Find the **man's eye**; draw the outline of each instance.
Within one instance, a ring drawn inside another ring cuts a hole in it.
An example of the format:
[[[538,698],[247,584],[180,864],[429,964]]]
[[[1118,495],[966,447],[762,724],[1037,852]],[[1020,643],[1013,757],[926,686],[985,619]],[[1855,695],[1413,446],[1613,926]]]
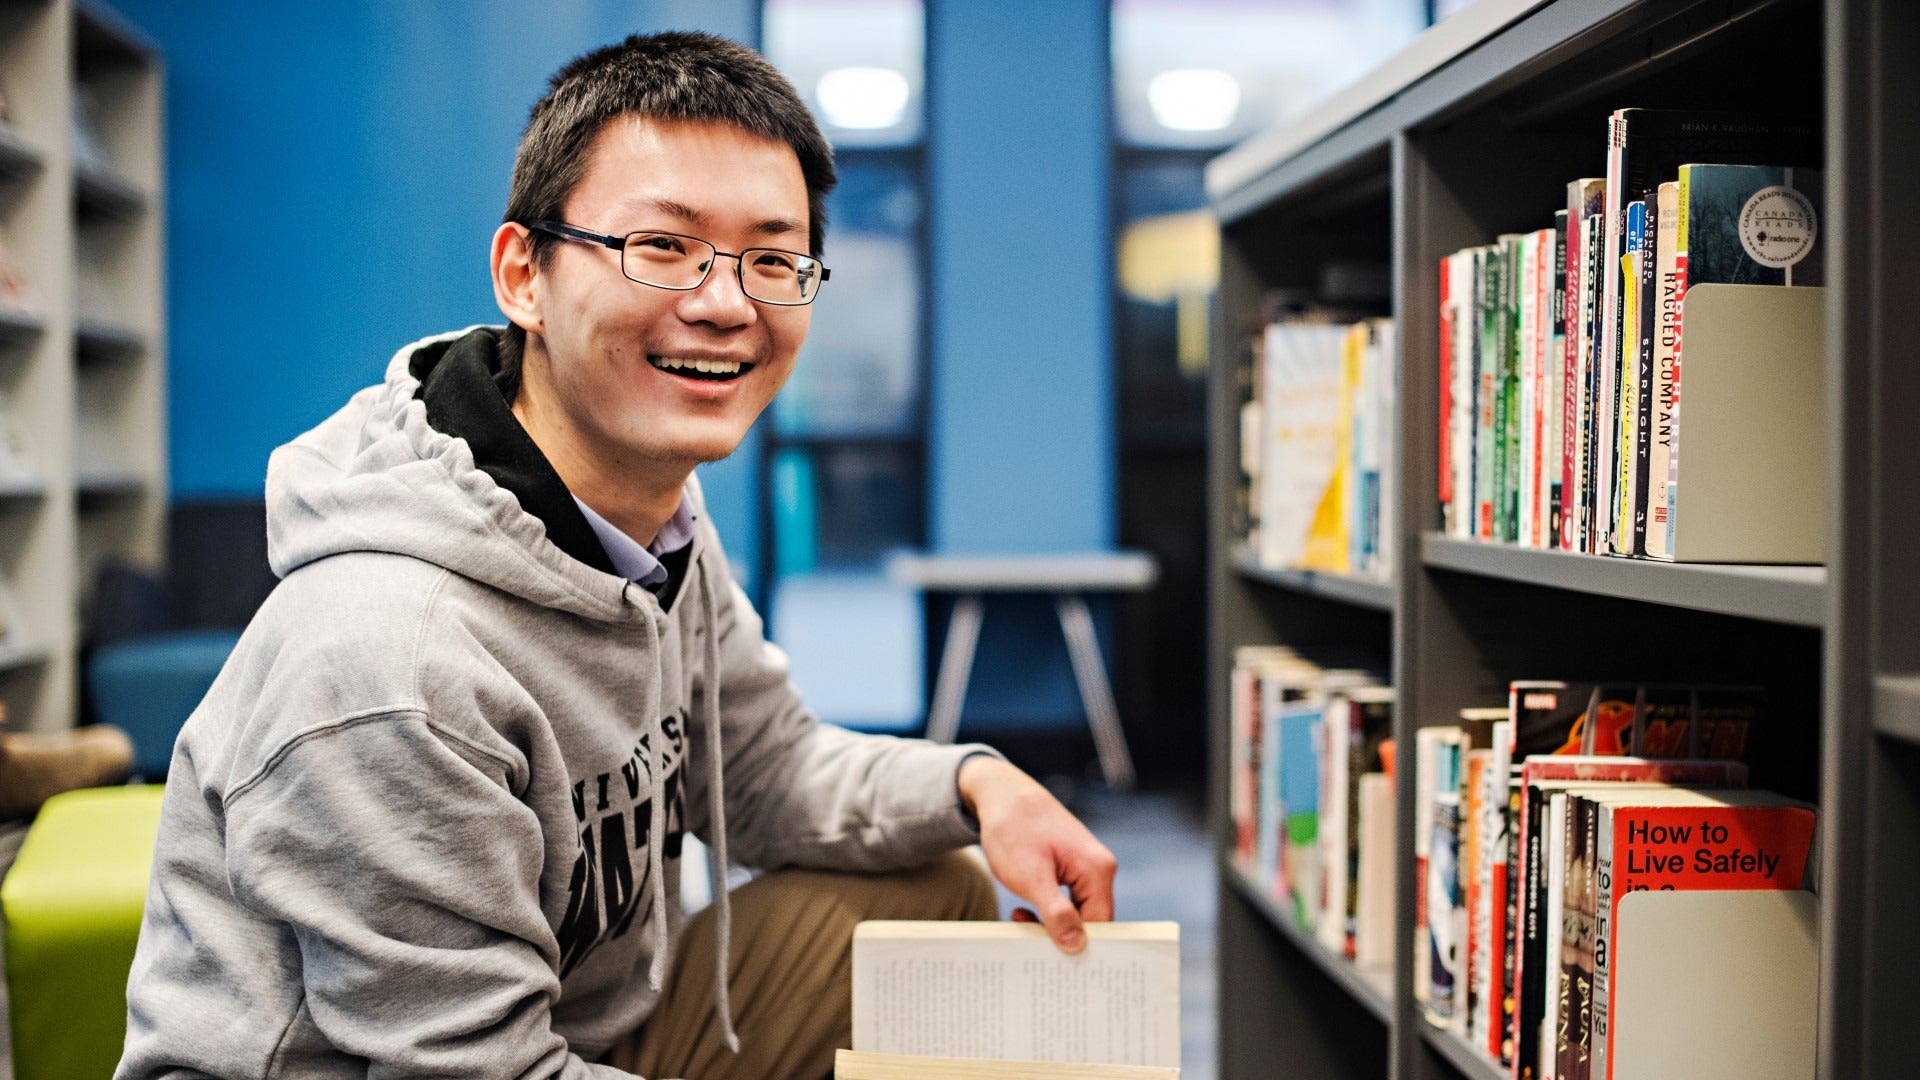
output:
[[[792,272],[796,270],[794,257],[775,252],[763,251],[758,253],[755,259],[756,268],[774,271]]]
[[[678,238],[666,235],[650,235],[637,238],[634,245],[651,253],[655,252],[684,253],[684,247]]]

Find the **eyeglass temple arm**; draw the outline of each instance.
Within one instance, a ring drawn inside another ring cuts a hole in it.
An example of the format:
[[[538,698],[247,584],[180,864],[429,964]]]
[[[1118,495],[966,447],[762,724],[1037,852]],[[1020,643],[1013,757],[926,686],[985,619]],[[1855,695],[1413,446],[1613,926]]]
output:
[[[623,250],[625,246],[625,237],[592,232],[559,222],[549,221],[540,221],[533,224],[528,228],[564,238],[597,244],[618,251]]]

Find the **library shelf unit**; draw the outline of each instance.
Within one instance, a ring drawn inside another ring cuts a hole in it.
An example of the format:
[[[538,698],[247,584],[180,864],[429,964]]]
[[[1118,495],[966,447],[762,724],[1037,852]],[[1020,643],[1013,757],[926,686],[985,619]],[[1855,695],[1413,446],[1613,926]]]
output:
[[[1920,696],[1920,572],[1911,545],[1919,535],[1920,359],[1903,333],[1920,280],[1920,106],[1920,5],[1903,0],[1484,0],[1429,31],[1372,76],[1306,118],[1250,140],[1209,167],[1209,190],[1224,231],[1209,403],[1211,815],[1219,856],[1221,1076],[1496,1080],[1508,1072],[1462,1038],[1428,1023],[1412,995],[1414,731],[1455,722],[1459,708],[1503,704],[1510,679],[1603,677],[1758,684],[1769,702],[1749,750],[1753,785],[1815,802],[1820,812],[1817,1076],[1827,1080],[1910,1072],[1905,974],[1920,958]],[[1683,565],[1515,549],[1443,536],[1438,505],[1438,260],[1498,234],[1547,226],[1573,178],[1604,174],[1606,116],[1624,106],[1798,111],[1820,121],[1826,154],[1825,469],[1828,492],[1824,567]],[[1227,784],[1229,671],[1236,646],[1283,642],[1324,663],[1372,665],[1396,686],[1396,955],[1384,1011],[1376,985],[1290,928],[1276,904],[1231,865]],[[1313,290],[1327,267],[1358,262],[1389,267],[1399,346],[1395,462],[1398,560],[1389,590],[1257,567],[1231,525],[1240,458],[1235,378],[1269,289]]]
[[[48,730],[70,726],[77,720],[81,619],[91,581],[106,560],[157,569],[161,559],[166,488],[161,62],[155,48],[111,10],[85,0],[0,0],[0,86],[8,111],[0,130],[0,233],[29,282],[28,310],[0,312],[0,448],[8,449],[0,490],[0,690],[11,728]]]

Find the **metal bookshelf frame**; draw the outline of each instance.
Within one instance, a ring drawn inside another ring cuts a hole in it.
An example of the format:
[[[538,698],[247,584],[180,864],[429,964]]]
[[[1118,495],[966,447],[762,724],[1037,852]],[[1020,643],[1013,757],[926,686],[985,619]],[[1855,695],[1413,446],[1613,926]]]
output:
[[[1920,364],[1899,334],[1903,302],[1920,293],[1920,80],[1920,5],[1898,0],[1518,0],[1470,26],[1441,24],[1369,83],[1290,129],[1258,137],[1210,167],[1210,191],[1225,232],[1210,395],[1210,736],[1213,832],[1220,850],[1221,1075],[1495,1079],[1507,1073],[1457,1036],[1427,1024],[1411,994],[1413,769],[1398,771],[1397,959],[1387,991],[1285,924],[1282,911],[1231,867],[1226,789],[1228,674],[1236,645],[1278,642],[1389,665],[1399,694],[1395,737],[1409,749],[1419,726],[1450,723],[1458,708],[1502,699],[1507,678],[1589,674],[1569,669],[1598,656],[1618,674],[1760,682],[1773,702],[1766,745],[1755,747],[1755,783],[1817,801],[1822,814],[1819,1076],[1828,1080],[1899,1073],[1906,1065],[1904,972],[1920,959],[1920,922],[1910,917],[1920,877],[1920,570],[1908,538],[1919,536]],[[1548,220],[1566,182],[1603,166],[1604,115],[1622,105],[1780,108],[1798,104],[1824,116],[1827,158],[1829,475],[1833,494],[1825,568],[1674,565],[1515,549],[1456,540],[1437,532],[1437,261],[1448,252]],[[1392,585],[1259,568],[1230,528],[1239,456],[1234,376],[1268,287],[1311,284],[1320,263],[1341,258],[1391,261],[1401,354],[1397,433],[1399,565]],[[1754,72],[1740,45],[1782,40],[1806,51],[1802,67]]]

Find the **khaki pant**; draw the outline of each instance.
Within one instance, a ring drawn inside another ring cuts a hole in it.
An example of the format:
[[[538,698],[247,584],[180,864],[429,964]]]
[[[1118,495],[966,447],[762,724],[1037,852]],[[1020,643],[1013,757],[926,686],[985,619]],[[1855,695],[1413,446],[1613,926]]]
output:
[[[741,1053],[730,1053],[721,1033],[711,989],[716,948],[712,906],[689,919],[660,1002],[645,1025],[609,1050],[604,1062],[647,1078],[824,1080],[832,1075],[834,1050],[851,1046],[851,943],[854,925],[866,919],[985,920],[997,918],[997,899],[989,878],[974,860],[955,852],[916,869],[880,875],[791,869],[763,875],[733,892],[729,987]]]

